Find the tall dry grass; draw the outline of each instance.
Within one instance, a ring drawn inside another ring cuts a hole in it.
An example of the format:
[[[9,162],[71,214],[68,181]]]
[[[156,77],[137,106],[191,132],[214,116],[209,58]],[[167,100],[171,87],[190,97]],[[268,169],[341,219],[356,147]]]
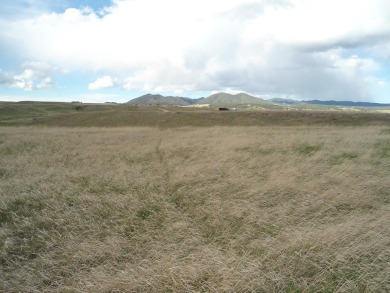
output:
[[[378,127],[342,128],[337,127],[223,127],[162,129],[137,127],[131,128],[86,129],[42,128],[0,128],[0,240],[1,290],[8,292],[388,292],[390,288],[390,129]]]

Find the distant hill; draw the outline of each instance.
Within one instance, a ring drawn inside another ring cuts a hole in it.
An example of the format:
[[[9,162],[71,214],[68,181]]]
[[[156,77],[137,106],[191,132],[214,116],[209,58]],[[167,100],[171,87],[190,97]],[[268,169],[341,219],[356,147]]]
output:
[[[140,97],[131,100],[126,104],[135,105],[133,104],[142,105],[149,105],[153,104],[153,105],[157,104],[162,105],[188,105],[188,102],[184,100],[180,97],[168,96],[163,96],[158,94],[156,95],[151,94],[147,94]]]
[[[251,96],[247,94],[243,93],[235,94],[235,95],[227,93],[217,93],[212,95],[211,95],[200,102],[203,104],[209,104],[213,106],[223,106],[230,107],[228,106],[251,105],[272,105],[272,103],[263,99]]]
[[[339,101],[329,100],[325,101],[315,100],[304,100],[302,101],[289,99],[279,98],[274,98],[270,100],[271,102],[278,104],[292,105],[305,104],[316,105],[333,106],[337,106],[358,107],[386,107],[390,106],[390,104],[373,103],[369,102],[363,102],[343,101]]]
[[[334,101],[332,100],[328,101],[311,100],[307,101],[301,101],[301,103],[312,104],[320,105],[337,106],[344,106],[363,107],[386,107],[390,106],[390,104],[373,103],[369,102],[362,102],[342,101]]]
[[[158,94],[147,94],[140,97],[131,100],[126,103],[130,105],[136,105],[134,104],[141,105],[180,105],[182,106],[195,104],[203,99],[204,98],[197,99],[193,99],[184,97],[172,96],[165,96]]]
[[[290,99],[278,98],[272,98],[270,101],[277,104],[285,104],[289,105],[300,104],[303,102],[301,101],[294,100]]]
[[[213,94],[205,98],[193,99],[185,97],[173,96],[165,96],[158,94],[147,94],[131,100],[126,103],[130,105],[174,105],[185,106],[197,104],[208,104],[212,107],[239,107],[250,108],[258,108],[277,109],[281,107],[280,105],[302,105],[307,104],[312,105],[335,106],[358,107],[389,107],[390,104],[385,104],[366,102],[338,101],[329,100],[331,101],[310,100],[306,101],[281,98],[275,98],[268,100],[261,99],[244,93],[232,94],[222,92],[220,93]]]
[[[203,97],[201,98],[196,99],[188,98],[182,98],[184,101],[188,102],[189,105],[200,104],[204,104],[203,101],[205,98]]]
[[[259,98],[243,93],[235,94],[235,95],[221,92],[211,95],[206,98],[193,99],[184,97],[165,96],[158,94],[147,94],[137,98],[131,100],[126,104],[133,105],[176,105],[185,106],[197,104],[208,104],[212,107],[246,107],[250,105],[254,107],[269,108],[276,108],[280,107],[270,101]]]

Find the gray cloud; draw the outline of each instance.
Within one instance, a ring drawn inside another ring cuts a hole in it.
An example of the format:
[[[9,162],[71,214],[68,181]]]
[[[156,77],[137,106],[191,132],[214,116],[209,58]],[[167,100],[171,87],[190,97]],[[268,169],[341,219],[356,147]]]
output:
[[[4,72],[0,70],[0,85],[9,87],[10,86],[14,83],[14,78],[12,74],[5,72]]]
[[[263,63],[260,62],[238,66],[237,64],[232,64],[210,74],[202,79],[208,82],[199,84],[199,90],[222,90],[226,88],[238,90],[244,90],[253,94],[277,96],[278,95],[288,95],[303,99],[361,100],[366,100],[370,99],[370,93],[367,86],[366,76],[370,66],[374,66],[369,62],[354,57],[345,60],[331,52],[320,54],[302,52],[296,51],[288,47],[274,49],[272,53],[267,55],[267,62]]]

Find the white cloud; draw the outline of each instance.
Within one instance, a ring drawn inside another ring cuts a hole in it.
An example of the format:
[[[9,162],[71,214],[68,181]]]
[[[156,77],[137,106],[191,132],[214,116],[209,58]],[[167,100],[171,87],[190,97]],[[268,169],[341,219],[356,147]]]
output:
[[[131,90],[171,91],[216,90],[229,88],[233,91],[244,91],[256,94],[286,94],[305,98],[362,99],[371,96],[364,81],[379,69],[377,58],[390,55],[390,28],[390,2],[386,0],[327,0],[187,0],[114,0],[112,5],[99,13],[86,9],[69,8],[62,13],[45,13],[37,17],[9,22],[0,29],[0,40],[12,46],[21,56],[54,64],[59,67],[90,72],[108,72],[107,76],[100,78],[88,86],[90,90],[119,86]],[[32,87],[27,71],[22,73],[15,85],[27,89]],[[9,80],[9,75],[0,73],[0,80]],[[358,56],[361,49],[365,49],[365,57]]]
[[[42,89],[51,88],[53,86],[53,82],[51,77],[49,76],[46,77],[39,82],[36,87],[38,89]]]
[[[56,71],[55,68],[45,63],[39,62],[24,62],[21,67],[22,71],[20,74],[16,74],[8,72],[4,72],[0,70],[0,86],[3,86],[11,88],[17,88],[22,89],[26,91],[39,90],[50,88],[54,85],[50,74]]]
[[[88,87],[89,90],[95,90],[112,88],[116,86],[117,84],[117,82],[110,76],[105,76],[103,77],[98,79],[92,83],[89,84]]]

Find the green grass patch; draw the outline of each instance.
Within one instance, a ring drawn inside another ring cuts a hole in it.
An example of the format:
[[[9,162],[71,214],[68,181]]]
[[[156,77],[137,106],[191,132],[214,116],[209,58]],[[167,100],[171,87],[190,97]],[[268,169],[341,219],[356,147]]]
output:
[[[330,156],[329,159],[329,163],[332,165],[338,165],[343,163],[344,161],[349,160],[355,161],[358,159],[359,155],[358,153],[354,152],[343,152],[343,153],[335,155]]]
[[[142,208],[138,210],[136,216],[137,214],[137,217],[143,220],[147,219],[150,216],[154,213],[154,211],[150,209],[146,208]]]
[[[380,134],[385,135],[390,135],[390,128],[385,128],[380,130]]]
[[[306,156],[311,156],[315,154],[315,153],[319,151],[323,148],[323,144],[300,144],[295,147],[295,150],[298,154]]]
[[[2,215],[7,215],[2,218],[10,219],[14,214],[14,216],[23,217],[30,217],[37,213],[38,213],[44,209],[45,205],[45,204],[42,199],[37,199],[30,197],[26,198],[24,198],[16,199],[10,202],[5,205],[5,208],[2,209]]]
[[[260,157],[265,157],[275,152],[275,149],[259,147],[257,146],[244,146],[246,147],[241,147],[236,149],[236,151],[241,152],[246,152],[250,154],[251,156]]]
[[[390,139],[384,139],[376,142],[373,147],[374,147],[374,155],[380,158],[389,158],[390,156]]]

